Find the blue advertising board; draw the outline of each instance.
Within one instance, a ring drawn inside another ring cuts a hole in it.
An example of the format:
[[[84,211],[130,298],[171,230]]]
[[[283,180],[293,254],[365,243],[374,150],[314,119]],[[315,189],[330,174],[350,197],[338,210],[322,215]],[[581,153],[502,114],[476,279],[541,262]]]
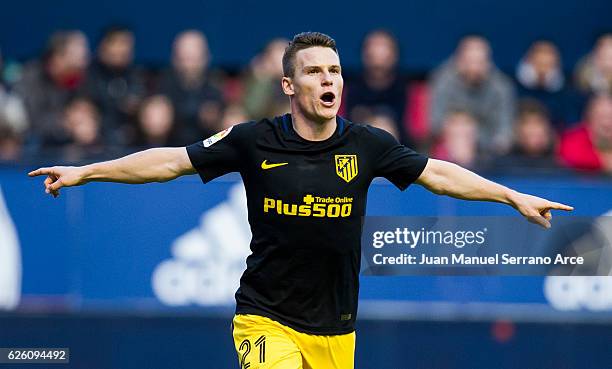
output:
[[[0,184],[8,218],[14,225],[21,263],[18,267],[5,261],[4,271],[13,269],[20,278],[20,309],[81,311],[110,309],[137,310],[183,309],[200,311],[203,307],[232,311],[234,293],[248,253],[249,233],[243,188],[238,176],[229,175],[204,186],[195,175],[163,184],[131,185],[99,183],[64,190],[58,199],[45,195],[40,179],[28,179],[25,174],[29,168],[5,168],[0,171]],[[525,319],[548,319],[551,311],[566,311],[563,320],[569,315],[583,317],[585,311],[606,311],[612,309],[610,288],[605,277],[572,277],[568,279],[545,277],[507,277],[361,276],[360,315],[369,318],[438,317],[461,315],[516,314]],[[461,201],[435,195],[416,185],[403,192],[382,179],[371,186],[368,201],[367,215],[388,216],[477,216],[482,215],[517,216],[512,208],[499,204]],[[601,216],[612,208],[612,184],[609,179],[585,178],[528,178],[495,178],[517,190],[575,205],[575,216]]]

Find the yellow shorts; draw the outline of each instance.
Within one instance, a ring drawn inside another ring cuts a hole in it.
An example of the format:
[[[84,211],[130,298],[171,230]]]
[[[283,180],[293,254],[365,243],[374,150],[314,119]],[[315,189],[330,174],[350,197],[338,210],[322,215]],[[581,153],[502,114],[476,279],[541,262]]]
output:
[[[354,369],[355,332],[342,335],[315,335],[298,332],[284,325],[265,317],[254,315],[236,315],[233,320],[233,337],[241,369]]]

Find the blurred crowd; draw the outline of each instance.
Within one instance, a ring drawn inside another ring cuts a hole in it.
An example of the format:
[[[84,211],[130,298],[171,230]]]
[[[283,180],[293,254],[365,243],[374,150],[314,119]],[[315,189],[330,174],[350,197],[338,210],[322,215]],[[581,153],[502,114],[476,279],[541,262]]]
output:
[[[402,143],[438,158],[455,162],[470,169],[507,172],[532,170],[612,173],[612,34],[601,35],[590,50],[573,68],[563,65],[559,47],[549,40],[538,40],[530,44],[512,75],[503,73],[492,61],[493,46],[481,35],[464,36],[445,61],[423,78],[414,78],[399,67],[400,48],[395,36],[383,29],[368,33],[362,44],[360,70],[344,71],[345,87],[340,114],[357,123],[368,123],[388,131]],[[170,65],[160,68],[146,68],[134,63],[135,38],[132,30],[124,26],[113,26],[106,29],[93,52],[85,35],[77,30],[58,31],[50,35],[41,57],[24,63],[0,63],[0,163],[53,157],[67,163],[107,158],[149,147],[187,145],[234,124],[289,112],[289,101],[280,88],[282,73],[281,57],[289,40],[279,39],[270,40],[242,71],[228,71],[210,67],[210,52],[205,34],[196,30],[187,30],[174,37]]]

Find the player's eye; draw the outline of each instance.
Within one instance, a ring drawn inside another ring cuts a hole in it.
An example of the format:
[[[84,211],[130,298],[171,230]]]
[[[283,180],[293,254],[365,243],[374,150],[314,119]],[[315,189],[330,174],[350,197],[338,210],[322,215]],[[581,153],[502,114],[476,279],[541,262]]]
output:
[[[316,74],[318,71],[315,69],[310,69],[309,71],[308,69],[308,74]]]

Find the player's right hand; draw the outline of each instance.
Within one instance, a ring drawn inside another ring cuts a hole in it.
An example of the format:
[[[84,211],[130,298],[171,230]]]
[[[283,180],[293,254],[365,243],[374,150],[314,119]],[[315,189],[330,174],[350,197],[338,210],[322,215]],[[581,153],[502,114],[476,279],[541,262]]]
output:
[[[84,183],[84,176],[82,168],[78,167],[72,167],[57,166],[53,167],[46,167],[37,169],[28,173],[29,177],[33,177],[43,175],[48,175],[44,182],[45,188],[45,192],[55,197],[59,197],[59,191],[61,187],[77,186]]]

